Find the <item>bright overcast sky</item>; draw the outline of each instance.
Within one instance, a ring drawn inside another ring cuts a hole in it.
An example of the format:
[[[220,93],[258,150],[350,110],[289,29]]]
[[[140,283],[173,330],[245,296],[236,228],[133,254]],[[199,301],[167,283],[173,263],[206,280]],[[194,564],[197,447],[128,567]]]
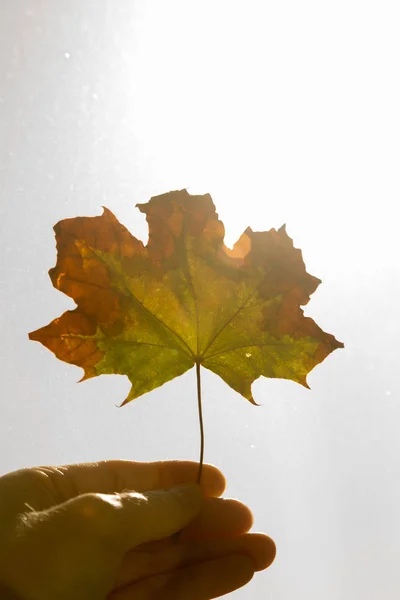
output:
[[[400,146],[399,19],[398,1],[255,1],[0,0],[0,222],[1,382],[0,469],[2,473],[25,466],[118,458],[145,460],[199,457],[194,371],[118,410],[130,386],[123,376],[100,377],[77,385],[82,370],[61,362],[39,344],[28,341],[27,333],[42,326],[74,304],[53,288],[46,272],[56,261],[53,225],[65,217],[99,215],[104,204],[137,236],[146,239],[146,223],[134,204],[169,190],[187,188],[191,192],[210,192],[226,228],[229,245],[249,225],[257,231],[285,224],[296,246],[302,249],[308,272],[324,280],[305,310],[319,325],[345,343],[309,375],[311,392],[289,381],[261,379],[254,384],[254,396],[262,407],[253,407],[210,372],[203,373],[207,460],[222,468],[228,479],[228,494],[248,503],[255,515],[255,529],[265,531],[277,541],[278,553],[274,565],[232,596],[237,600],[398,600],[400,593],[398,558],[400,554],[400,439],[398,219]]]

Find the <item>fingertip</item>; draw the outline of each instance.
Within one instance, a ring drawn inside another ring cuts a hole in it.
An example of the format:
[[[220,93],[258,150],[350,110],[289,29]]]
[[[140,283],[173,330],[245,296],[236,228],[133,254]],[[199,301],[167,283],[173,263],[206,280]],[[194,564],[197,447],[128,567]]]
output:
[[[149,463],[152,467],[156,469],[156,479],[158,483],[157,487],[165,489],[182,483],[191,482],[198,482],[199,464],[193,461],[171,460],[169,461],[159,461],[155,463]],[[200,479],[200,486],[205,496],[212,497],[220,496],[224,492],[226,485],[225,477],[219,469],[213,465],[209,464],[203,464]],[[151,487],[154,489],[155,485]]]
[[[201,478],[200,481],[200,485],[203,491],[206,496],[214,497],[218,497],[222,495],[226,488],[226,481],[225,477],[221,471],[215,466],[207,463],[203,465]]]
[[[249,537],[251,544],[251,553],[255,566],[255,571],[260,571],[268,568],[273,562],[276,556],[276,545],[273,539],[266,535],[261,533],[252,533]]]

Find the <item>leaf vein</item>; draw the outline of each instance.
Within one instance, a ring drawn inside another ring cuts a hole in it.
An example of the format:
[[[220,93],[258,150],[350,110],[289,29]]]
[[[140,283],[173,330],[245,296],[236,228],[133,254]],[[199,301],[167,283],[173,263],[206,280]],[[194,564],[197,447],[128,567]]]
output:
[[[163,327],[168,331],[187,348],[188,352],[186,352],[191,358],[194,356],[191,349],[185,340],[181,336],[165,323],[156,315],[149,310],[133,293],[129,287],[125,285],[125,288],[130,296],[148,315],[154,319]],[[113,268],[95,249],[90,246],[83,240],[79,240],[82,244],[109,268]],[[69,233],[70,232],[65,232],[75,241],[76,237]]]

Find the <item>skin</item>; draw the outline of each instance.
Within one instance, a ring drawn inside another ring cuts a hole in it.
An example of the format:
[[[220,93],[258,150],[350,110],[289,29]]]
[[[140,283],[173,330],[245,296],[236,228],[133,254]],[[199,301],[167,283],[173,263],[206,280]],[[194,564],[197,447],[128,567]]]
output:
[[[104,461],[95,463],[25,469],[0,477],[0,597],[5,600],[121,600],[207,600],[224,595],[246,584],[256,571],[266,569],[275,558],[275,544],[267,535],[248,533],[252,523],[251,511],[237,500],[220,498],[226,485],[223,474],[211,465],[204,465],[201,486],[195,485],[198,463],[183,461],[143,463],[127,461]]]

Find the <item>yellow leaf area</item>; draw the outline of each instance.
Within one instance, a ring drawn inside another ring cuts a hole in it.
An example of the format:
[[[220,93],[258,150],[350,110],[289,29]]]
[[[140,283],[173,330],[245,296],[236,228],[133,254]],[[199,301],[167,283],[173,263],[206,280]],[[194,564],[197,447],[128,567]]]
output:
[[[250,386],[260,376],[290,379],[307,387],[306,375],[333,350],[344,346],[332,336],[322,331],[311,318],[305,317],[300,306],[305,305],[321,281],[306,272],[301,251],[295,248],[284,228],[256,233],[248,227],[231,250],[224,243],[224,227],[217,214],[210,195],[190,195],[185,189],[154,197],[147,203],[136,205],[146,216],[149,228],[149,239],[146,247],[126,229],[107,208],[98,217],[79,217],[60,221],[55,227],[58,255],[57,264],[49,273],[54,287],[73,298],[77,307],[29,335],[31,340],[40,341],[60,359],[84,368],[83,380],[102,374],[126,374],[132,385],[124,404],[184,373],[197,363],[219,375],[228,385],[255,405]]]

